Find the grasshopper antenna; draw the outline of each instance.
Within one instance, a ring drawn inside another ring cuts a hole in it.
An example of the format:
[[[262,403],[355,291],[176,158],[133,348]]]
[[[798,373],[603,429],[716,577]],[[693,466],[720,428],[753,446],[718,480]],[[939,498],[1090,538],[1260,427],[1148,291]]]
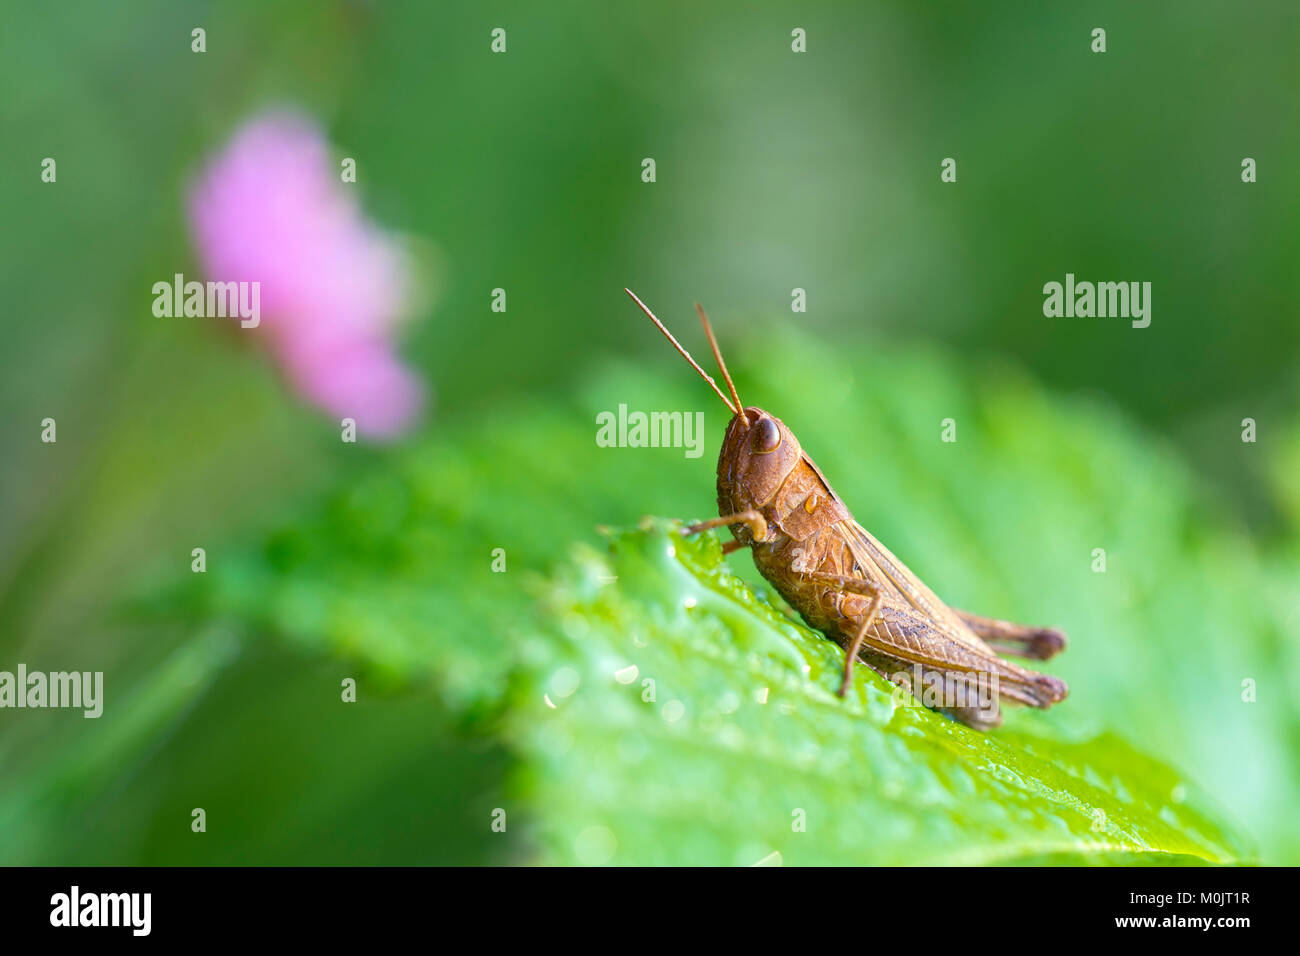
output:
[[[625,287],[625,291],[668,339],[677,350],[710,385],[729,409],[735,414],[740,414],[741,406],[733,404],[719,388],[713,378],[705,372],[689,353],[675,338],[663,324],[639,298],[629,289]],[[718,354],[715,342],[713,346],[716,356]],[[709,335],[712,341],[711,330]],[[722,367],[725,375],[725,367]],[[734,395],[734,385],[732,391]]]
[[[736,410],[744,409],[738,395],[736,388],[723,359],[713,331],[702,306],[697,302],[695,306],[714,355],[734,401]]]

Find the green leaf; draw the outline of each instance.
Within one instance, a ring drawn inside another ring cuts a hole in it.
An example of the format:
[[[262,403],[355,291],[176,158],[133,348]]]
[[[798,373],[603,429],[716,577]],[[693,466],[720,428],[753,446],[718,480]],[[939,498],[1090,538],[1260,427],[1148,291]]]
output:
[[[535,838],[547,862],[662,864],[965,864],[1052,862],[1235,862],[1246,851],[1181,777],[1108,733],[1077,742],[1023,717],[1013,733],[980,734],[929,710],[867,668],[857,668],[854,687],[846,701],[835,696],[844,660],[840,648],[752,591],[725,568],[716,539],[682,539],[662,521],[645,530],[613,534],[609,556],[582,548],[546,598],[546,637],[529,642],[525,677],[512,689],[507,733],[522,755],[517,792],[537,814]]]

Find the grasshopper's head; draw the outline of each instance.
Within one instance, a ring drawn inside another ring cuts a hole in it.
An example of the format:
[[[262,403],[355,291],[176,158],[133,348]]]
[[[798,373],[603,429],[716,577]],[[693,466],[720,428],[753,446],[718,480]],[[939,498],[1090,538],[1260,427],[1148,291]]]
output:
[[[802,459],[802,451],[797,439],[781,420],[760,408],[749,406],[732,418],[727,428],[717,466],[717,488],[720,514],[729,514],[764,506],[772,500],[786,478]]]

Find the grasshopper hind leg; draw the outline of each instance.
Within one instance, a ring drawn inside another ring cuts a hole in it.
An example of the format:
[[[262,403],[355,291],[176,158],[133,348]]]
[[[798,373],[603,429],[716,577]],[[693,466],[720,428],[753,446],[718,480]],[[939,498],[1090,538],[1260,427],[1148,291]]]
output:
[[[915,700],[910,706],[925,706],[976,730],[989,731],[1001,726],[1003,721],[997,693],[980,693],[979,687],[967,679],[934,668],[920,668],[868,650],[864,649],[858,654],[858,661],[908,692]],[[944,706],[932,706],[925,703],[926,699],[940,693]],[[921,684],[917,685],[918,673]]]
[[[1048,628],[1033,628],[997,619],[984,617],[964,611],[953,609],[965,625],[998,653],[1032,659],[1045,660],[1064,650],[1067,644],[1066,635],[1060,630]]]
[[[963,675],[949,688],[953,675],[944,673],[946,699],[954,701],[954,706],[938,708],[940,712],[961,723],[980,731],[987,731],[1002,726],[1003,718],[999,703],[999,694],[995,691],[990,695],[977,687],[966,684]]]

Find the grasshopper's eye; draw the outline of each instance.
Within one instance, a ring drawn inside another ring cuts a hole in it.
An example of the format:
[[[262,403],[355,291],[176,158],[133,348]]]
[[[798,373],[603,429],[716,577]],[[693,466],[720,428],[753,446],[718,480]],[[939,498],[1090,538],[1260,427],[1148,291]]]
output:
[[[771,418],[762,418],[756,426],[752,442],[753,453],[763,454],[775,451],[781,443],[781,433],[779,428]]]

